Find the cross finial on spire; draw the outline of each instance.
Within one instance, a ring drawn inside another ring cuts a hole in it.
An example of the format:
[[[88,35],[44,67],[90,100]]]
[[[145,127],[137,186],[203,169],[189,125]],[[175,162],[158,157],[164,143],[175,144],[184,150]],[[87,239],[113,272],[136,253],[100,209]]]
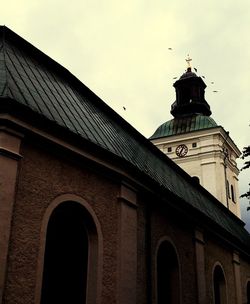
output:
[[[188,65],[188,68],[191,68],[191,63],[190,63],[192,60],[189,55],[188,53],[187,58],[188,59],[185,59]]]

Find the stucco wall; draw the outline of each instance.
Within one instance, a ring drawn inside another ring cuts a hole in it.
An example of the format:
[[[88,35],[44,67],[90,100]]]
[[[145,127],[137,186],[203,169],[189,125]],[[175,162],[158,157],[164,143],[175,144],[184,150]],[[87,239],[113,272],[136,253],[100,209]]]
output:
[[[232,262],[232,257],[233,253],[232,249],[225,247],[225,244],[221,243],[210,236],[206,234],[205,239],[205,270],[207,286],[207,299],[208,299],[207,303],[213,303],[214,299],[213,288],[213,270],[215,265],[219,263],[223,269],[225,277],[228,303],[232,304],[236,303],[235,283],[233,263]]]
[[[197,298],[196,279],[195,254],[194,239],[194,231],[191,225],[182,217],[174,213],[174,211],[163,206],[157,206],[155,201],[155,205],[152,210],[151,221],[151,233],[152,239],[151,243],[152,257],[152,287],[153,295],[152,293],[153,303],[156,303],[156,259],[157,249],[161,241],[167,240],[172,243],[176,250],[179,262],[180,278],[181,283],[180,290],[180,295],[181,303],[191,304],[192,303],[196,303]]]
[[[241,277],[242,292],[242,296],[243,304],[247,304],[247,282],[249,282],[250,280],[250,266],[245,257],[243,256],[240,261]]]
[[[40,147],[35,147],[26,143],[22,148],[21,154],[24,156],[20,163],[20,169],[17,188],[16,201],[14,206],[10,244],[6,287],[4,295],[4,303],[28,304],[34,302],[37,273],[37,261],[39,253],[41,224],[46,210],[49,205],[57,196],[67,193],[75,194],[83,198],[91,207],[95,213],[100,223],[103,236],[103,282],[102,295],[103,303],[116,303],[116,277],[117,231],[118,208],[117,197],[119,188],[116,183],[94,172],[85,166],[84,162],[72,164],[68,163],[65,159],[49,154]]]

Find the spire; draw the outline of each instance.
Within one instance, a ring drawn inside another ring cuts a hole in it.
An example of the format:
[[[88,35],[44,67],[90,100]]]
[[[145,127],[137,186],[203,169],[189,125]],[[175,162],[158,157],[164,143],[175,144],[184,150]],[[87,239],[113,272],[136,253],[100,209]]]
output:
[[[175,117],[180,117],[192,115],[197,114],[201,114],[207,116],[211,116],[210,105],[206,102],[205,97],[205,91],[206,85],[202,79],[202,78],[197,76],[193,71],[192,73],[191,62],[192,60],[188,54],[186,61],[188,66],[186,71],[173,85],[176,91],[176,101],[172,104],[171,109],[171,114]]]
[[[187,70],[189,70],[189,68],[191,72],[191,63],[192,59],[190,57],[188,53],[187,57],[188,55],[187,59],[185,59],[187,63],[188,67],[187,65]]]

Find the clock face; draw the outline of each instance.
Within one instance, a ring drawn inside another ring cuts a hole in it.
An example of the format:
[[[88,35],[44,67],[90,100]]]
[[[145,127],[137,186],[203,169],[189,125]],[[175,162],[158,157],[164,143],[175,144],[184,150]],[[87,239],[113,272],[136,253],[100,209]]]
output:
[[[177,156],[182,157],[184,157],[188,152],[188,147],[184,144],[180,144],[182,145],[177,146],[176,151],[175,151]]]

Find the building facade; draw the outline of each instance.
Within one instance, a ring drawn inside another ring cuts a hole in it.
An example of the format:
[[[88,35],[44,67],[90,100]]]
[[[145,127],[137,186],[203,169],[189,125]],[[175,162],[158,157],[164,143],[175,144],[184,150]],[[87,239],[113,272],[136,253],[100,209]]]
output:
[[[109,304],[115,303],[124,304],[175,303],[192,304],[227,303],[233,304],[250,303],[250,236],[244,228],[244,223],[163,153],[112,110],[104,102],[64,68],[6,27],[0,27],[0,236],[0,304],[96,303]]]

